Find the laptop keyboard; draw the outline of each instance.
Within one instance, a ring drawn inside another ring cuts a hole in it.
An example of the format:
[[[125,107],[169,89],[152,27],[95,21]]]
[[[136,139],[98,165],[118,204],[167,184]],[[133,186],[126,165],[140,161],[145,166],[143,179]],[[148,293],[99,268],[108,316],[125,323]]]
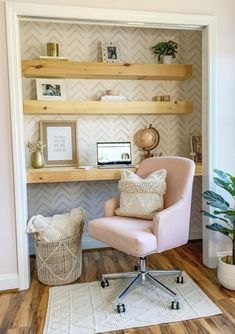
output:
[[[122,168],[120,169],[127,168],[131,168],[135,167],[134,165],[130,164],[118,164],[116,165],[102,165],[98,166],[98,168],[103,169],[113,169],[120,168],[118,169]]]

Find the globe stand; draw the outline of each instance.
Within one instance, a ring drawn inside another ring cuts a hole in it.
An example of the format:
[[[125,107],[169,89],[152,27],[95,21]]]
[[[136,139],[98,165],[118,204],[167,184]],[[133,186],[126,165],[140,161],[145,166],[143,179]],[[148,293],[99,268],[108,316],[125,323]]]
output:
[[[153,154],[155,153],[151,153],[149,149],[148,151],[145,151],[144,158],[145,159],[156,156]]]
[[[144,155],[144,159],[150,158],[153,157],[158,157],[162,156],[162,152],[158,153],[152,153],[148,150],[149,151],[146,151]]]

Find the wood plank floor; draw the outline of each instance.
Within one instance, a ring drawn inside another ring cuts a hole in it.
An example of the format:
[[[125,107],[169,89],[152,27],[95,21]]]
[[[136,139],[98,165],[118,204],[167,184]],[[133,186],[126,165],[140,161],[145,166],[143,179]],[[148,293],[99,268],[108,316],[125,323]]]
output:
[[[222,315],[204,318],[199,319],[137,329],[130,329],[121,331],[111,332],[108,334],[195,334],[235,334],[235,292],[230,291],[220,287],[217,282],[216,275],[216,270],[205,267],[202,263],[202,246],[201,241],[193,241],[182,247],[160,254],[150,256],[148,262],[149,268],[160,268],[164,269],[173,268],[180,268],[188,273],[191,277],[214,302],[223,311]],[[43,330],[47,307],[48,295],[49,288],[38,282],[34,264],[36,260],[32,259],[32,282],[29,290],[21,292],[10,292],[0,294],[0,334],[41,334]],[[104,250],[83,252],[83,273],[78,282],[88,282],[100,279],[101,273],[107,273],[132,270],[135,263],[135,258],[127,256],[117,251],[108,249]]]

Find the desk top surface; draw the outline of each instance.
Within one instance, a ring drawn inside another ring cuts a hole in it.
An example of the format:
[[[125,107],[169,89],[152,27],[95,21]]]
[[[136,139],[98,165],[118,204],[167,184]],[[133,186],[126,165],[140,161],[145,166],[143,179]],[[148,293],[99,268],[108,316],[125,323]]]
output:
[[[119,168],[115,169],[101,169],[97,168],[87,169],[82,169],[74,167],[47,167],[49,168],[35,169],[27,169],[27,184],[42,183],[65,182],[93,181],[112,180],[119,180],[121,176],[123,169]],[[202,164],[196,164],[195,176],[202,176]],[[135,172],[137,168],[128,168],[128,170]]]

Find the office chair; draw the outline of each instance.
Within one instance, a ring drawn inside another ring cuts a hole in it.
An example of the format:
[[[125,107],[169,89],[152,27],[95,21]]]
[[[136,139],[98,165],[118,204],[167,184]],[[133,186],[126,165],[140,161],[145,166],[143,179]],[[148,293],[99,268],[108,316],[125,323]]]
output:
[[[193,161],[185,158],[177,157],[159,157],[145,159],[140,165],[136,174],[142,178],[145,178],[152,173],[160,169],[164,169],[167,171],[166,182],[166,192],[164,196],[164,209],[156,213],[152,220],[115,216],[114,210],[119,207],[119,199],[111,199],[106,202],[104,206],[104,213],[105,217],[90,221],[88,225],[88,230],[91,237],[129,255],[140,258],[134,272],[107,274],[102,275],[101,286],[104,288],[109,286],[109,280],[123,278],[133,278],[131,282],[126,288],[118,297],[117,313],[125,312],[125,306],[122,300],[134,286],[142,281],[147,280],[151,282],[157,287],[172,297],[171,309],[179,309],[179,302],[176,293],[159,281],[156,277],[175,275],[177,276],[177,283],[183,283],[182,270],[148,270],[146,263],[146,257],[151,254],[163,252],[183,245],[188,242],[190,218],[192,189],[195,166]]]

